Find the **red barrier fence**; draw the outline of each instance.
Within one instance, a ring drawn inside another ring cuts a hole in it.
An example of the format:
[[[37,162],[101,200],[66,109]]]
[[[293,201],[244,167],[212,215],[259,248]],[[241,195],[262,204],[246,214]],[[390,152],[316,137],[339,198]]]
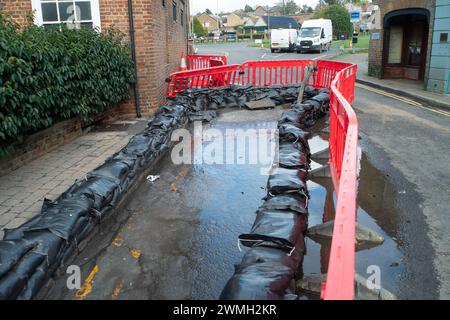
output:
[[[356,208],[358,122],[351,104],[354,99],[354,87],[356,76],[357,66],[352,64],[329,61],[295,60],[285,60],[281,61],[250,61],[240,65],[232,65],[192,71],[177,72],[170,76],[167,97],[174,97],[179,93],[191,88],[215,88],[228,86],[232,84],[264,86],[299,84],[304,78],[306,67],[312,63],[316,65],[318,69],[314,74],[310,84],[314,87],[325,87],[330,89],[330,167],[337,198],[336,214],[326,283],[322,287],[322,298],[326,300],[344,299],[349,300],[354,298],[355,246]]]
[[[351,65],[338,72],[331,85],[330,116],[330,137],[329,141],[330,159],[330,167],[337,196],[337,202],[332,242],[326,283],[322,287],[322,298],[326,300],[350,300],[354,298],[355,250],[356,211],[357,165],[358,124],[356,115],[351,105],[354,99],[354,88],[357,66]]]
[[[285,60],[283,61],[252,61],[246,62],[240,66],[241,74],[241,79],[240,83],[243,85],[265,86],[282,85],[291,85],[300,83],[304,79],[305,73],[305,69],[313,62],[310,60]]]
[[[213,67],[226,65],[227,63],[227,58],[226,56],[204,55],[187,55],[186,58],[187,66],[188,70],[195,70],[208,68]]]

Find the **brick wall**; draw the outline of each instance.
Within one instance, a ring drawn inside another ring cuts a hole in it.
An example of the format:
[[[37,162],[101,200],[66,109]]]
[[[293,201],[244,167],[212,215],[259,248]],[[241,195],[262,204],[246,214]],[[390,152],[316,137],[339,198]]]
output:
[[[381,28],[383,28],[384,16],[391,11],[410,8],[424,8],[430,10],[430,20],[427,55],[427,64],[425,72],[425,82],[427,81],[430,57],[433,28],[434,14],[435,0],[398,0],[394,1],[390,0],[374,0],[373,5],[379,5],[381,16]],[[368,71],[370,76],[381,78],[383,74],[382,65],[384,42],[384,29],[376,29],[371,31],[371,35],[375,32],[380,32],[380,40],[370,40],[369,44],[370,48],[369,53],[369,67]]]
[[[135,27],[136,54],[140,102],[142,113],[151,113],[159,106],[165,102],[166,80],[169,73],[177,71],[180,63],[181,51],[186,52],[189,10],[188,1],[176,0],[177,6],[177,21],[173,19],[173,0],[133,0],[133,11]],[[100,6],[101,25],[103,30],[111,26],[129,35],[128,0],[99,0]],[[32,10],[31,0],[0,0],[0,8],[11,14],[16,21],[23,25],[25,21],[26,14]],[[120,110],[124,113],[135,113],[134,97],[121,104]],[[184,12],[184,26],[181,26],[180,15],[182,7]]]

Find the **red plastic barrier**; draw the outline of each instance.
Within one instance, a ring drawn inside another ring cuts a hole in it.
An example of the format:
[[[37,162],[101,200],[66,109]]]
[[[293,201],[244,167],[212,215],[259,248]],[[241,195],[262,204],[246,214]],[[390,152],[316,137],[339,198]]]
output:
[[[240,83],[243,85],[267,86],[280,85],[286,85],[299,84],[304,79],[305,73],[305,69],[314,61],[310,60],[279,60],[275,61],[253,61],[245,62],[241,67],[242,75]]]
[[[210,59],[210,67],[214,67],[223,66],[227,64],[222,61],[223,60],[217,59]]]
[[[330,118],[330,166],[337,197],[337,202],[335,220],[327,278],[326,282],[322,288],[322,298],[326,300],[354,300],[355,249],[356,210],[357,164],[358,124],[356,115],[350,104],[354,98],[354,86],[357,67],[352,65],[337,73],[331,85]]]
[[[221,66],[222,65],[226,65],[227,63],[227,57],[223,55],[224,56],[208,55],[188,55],[187,54],[186,59],[188,70],[195,70],[208,68],[218,66],[216,61],[215,63],[216,65],[212,64],[211,60],[217,60],[222,62]]]
[[[183,92],[189,89],[198,88],[217,88],[232,85],[230,84],[238,83],[239,77],[239,65],[226,65],[228,66],[216,67],[207,69],[191,70],[178,72],[171,74],[168,80],[167,97],[176,97],[177,93]]]

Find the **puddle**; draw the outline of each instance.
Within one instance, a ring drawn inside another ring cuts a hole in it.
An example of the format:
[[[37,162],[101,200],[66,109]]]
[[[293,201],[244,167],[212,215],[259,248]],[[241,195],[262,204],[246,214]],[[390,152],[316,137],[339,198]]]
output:
[[[400,286],[399,279],[405,268],[402,262],[403,256],[399,248],[398,240],[394,238],[398,230],[398,224],[399,214],[395,205],[394,191],[392,186],[384,175],[370,163],[366,155],[359,150],[359,176],[357,202],[357,219],[360,224],[371,229],[383,236],[385,240],[383,244],[373,248],[363,250],[356,252],[356,272],[367,278],[372,274],[369,267],[377,266],[381,273],[381,286],[397,295]],[[311,227],[334,219],[336,199],[331,179],[320,178],[308,181],[308,187],[311,197],[309,204],[309,226]],[[323,241],[319,244],[306,236],[307,254],[304,260],[303,269],[305,276],[322,274],[327,273],[331,245],[331,241]],[[312,154],[323,149],[323,143],[327,146],[326,135],[316,133],[311,141],[323,140],[310,145]],[[318,296],[305,295],[305,298],[318,299]],[[316,147],[321,144],[320,148]]]
[[[213,164],[175,165],[168,154],[150,174],[161,175],[160,179],[152,183],[144,179],[122,211],[134,213],[127,222],[119,226],[117,232],[108,235],[110,243],[102,248],[89,247],[74,263],[87,266],[96,263],[99,268],[89,299],[108,299],[112,296],[119,299],[217,299],[226,283],[234,271],[234,265],[240,263],[244,253],[239,251],[237,243],[238,236],[249,231],[254,221],[257,208],[262,204],[268,177],[260,171],[268,164],[238,164],[239,155],[246,144],[240,146],[224,144],[223,150],[234,150],[236,164]],[[397,214],[391,188],[384,176],[370,164],[362,153],[360,168],[360,180],[358,199],[358,222],[385,236],[385,241],[382,246],[358,252],[356,258],[356,271],[365,277],[368,265],[378,265],[382,273],[382,286],[396,294],[398,283],[398,278],[404,267],[401,254],[392,238],[398,228]],[[222,113],[218,119],[209,125],[204,124],[204,129],[212,128],[211,137],[230,136],[226,129],[258,130],[258,137],[267,136],[271,129],[275,129],[283,108],[279,107],[273,110],[250,111],[244,110],[230,110]],[[311,198],[309,202],[309,223],[311,227],[334,218],[335,198],[331,180],[308,181]],[[303,269],[305,276],[327,272],[330,247],[328,243],[319,244],[305,237],[307,248]],[[321,132],[326,120],[322,119],[315,128],[310,144],[312,153],[328,147],[327,135]],[[71,299],[73,293],[64,288],[66,279],[62,277],[56,280],[60,287],[45,298]],[[139,256],[130,258],[130,249],[139,250]],[[121,247],[114,246],[114,238],[123,239]],[[124,284],[119,293],[115,295],[118,281]],[[203,143],[203,152],[210,145],[212,141]],[[248,152],[240,156],[251,159]],[[318,298],[309,296],[300,298]]]

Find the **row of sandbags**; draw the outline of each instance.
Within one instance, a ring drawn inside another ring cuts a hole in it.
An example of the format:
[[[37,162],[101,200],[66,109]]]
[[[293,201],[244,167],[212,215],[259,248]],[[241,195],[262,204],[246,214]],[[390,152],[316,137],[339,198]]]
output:
[[[36,216],[18,228],[5,231],[4,239],[0,243],[0,299],[31,299],[54,272],[68,260],[76,251],[79,243],[88,237],[94,227],[107,217],[122,199],[124,195],[145,170],[169,147],[171,134],[174,129],[184,126],[188,120],[188,109],[183,106],[175,105],[161,107],[157,114],[144,131],[132,137],[128,144],[119,152],[110,157],[104,164],[87,174],[85,178],[76,182],[65,192],[54,201],[45,200],[41,212]]]
[[[154,119],[150,122],[145,130],[131,138],[128,144],[120,151],[108,159],[104,164],[87,174],[85,178],[76,182],[55,201],[45,200],[40,214],[16,229],[6,230],[4,238],[0,243],[0,299],[32,299],[42,286],[57,269],[66,264],[67,260],[77,252],[79,243],[88,237],[93,229],[97,225],[111,213],[135,181],[141,176],[145,169],[152,165],[159,156],[170,147],[170,140],[173,130],[185,126],[189,120],[212,120],[216,115],[215,110],[219,108],[242,106],[250,99],[263,99],[269,97],[279,104],[295,100],[299,87],[243,87],[233,86],[229,88],[191,90],[181,94],[164,106],[159,108]],[[312,97],[318,90],[311,89],[306,92],[306,97]]]
[[[308,205],[309,196],[306,184],[310,161],[310,152],[306,133],[302,130],[311,126],[321,117],[325,114],[329,105],[329,92],[323,88],[316,96],[307,99],[300,103],[293,104],[292,108],[283,113],[278,123],[279,137],[278,168],[273,171],[268,180],[267,187],[267,195],[263,204],[257,211],[256,219],[250,233],[239,235],[239,243],[249,248],[239,265],[235,267],[235,272],[224,288],[220,296],[220,300],[278,300],[287,298],[295,292],[295,285],[294,278],[302,276],[300,269],[305,251],[304,235],[307,229]]]

